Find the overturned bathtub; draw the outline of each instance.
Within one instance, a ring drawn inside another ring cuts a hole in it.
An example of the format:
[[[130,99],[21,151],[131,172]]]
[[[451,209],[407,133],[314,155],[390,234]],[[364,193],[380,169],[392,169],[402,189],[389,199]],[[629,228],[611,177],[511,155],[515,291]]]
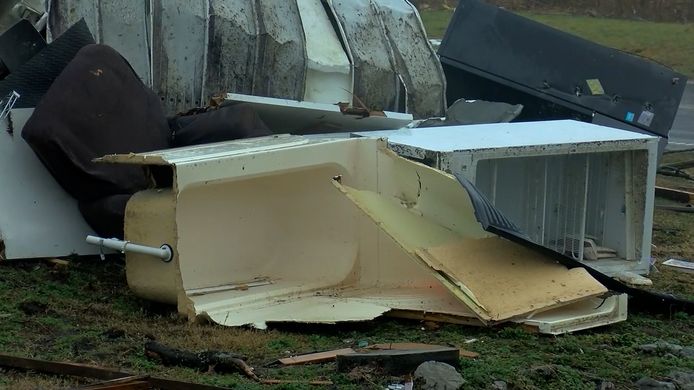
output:
[[[157,183],[156,188],[137,193],[127,204],[125,234],[127,241],[157,248],[168,244],[174,257],[163,260],[146,254],[126,253],[128,283],[135,293],[147,299],[178,305],[179,312],[193,319],[205,318],[223,325],[264,327],[273,322],[331,323],[372,319],[383,314],[482,325],[510,321],[523,322],[543,333],[564,333],[626,319],[625,296],[613,296],[583,268],[568,269],[546,255],[487,232],[478,221],[470,193],[452,176],[394,155],[380,139],[310,139],[298,136],[277,136],[155,152],[105,156],[101,162],[143,165]]]

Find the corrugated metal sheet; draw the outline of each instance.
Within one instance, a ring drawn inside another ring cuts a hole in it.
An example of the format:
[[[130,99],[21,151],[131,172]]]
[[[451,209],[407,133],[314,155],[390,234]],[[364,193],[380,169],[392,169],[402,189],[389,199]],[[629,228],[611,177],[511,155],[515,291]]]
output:
[[[104,43],[110,45],[125,57],[144,82],[151,86],[150,46],[148,28],[149,2],[143,1],[96,1],[74,0],[51,0],[49,4],[49,36],[54,38],[60,35],[79,19],[84,18],[97,43]]]
[[[300,14],[305,36],[307,59],[307,69],[304,99],[311,102],[334,104],[339,103],[348,103],[352,101],[353,85],[352,65],[332,24],[329,15],[319,0],[302,0],[297,3]]]
[[[50,0],[49,37],[58,35],[83,17],[99,42],[112,46],[129,61],[142,80],[159,94],[169,114],[205,104],[211,96],[229,92],[327,103],[348,102],[377,111],[409,112],[418,118],[444,114],[443,75],[414,7],[406,0],[313,0],[309,2],[261,0],[164,0],[132,1]]]
[[[376,9],[370,0],[327,0],[327,4],[335,13],[345,35],[347,45],[351,53],[355,69],[354,93],[357,99],[365,104],[371,110],[396,111],[405,106],[398,101],[401,90],[397,73],[394,69],[394,61],[391,47],[385,34],[385,30]]]
[[[165,103],[170,112],[183,111],[201,105],[203,72],[206,51],[208,15],[207,0],[152,0],[152,64],[153,88]]]
[[[297,5],[295,0],[278,1],[274,0],[257,0],[258,16],[260,23],[260,33],[261,43],[254,82],[254,94],[258,95],[299,100],[303,99],[306,70],[306,52],[302,24]]]
[[[252,94],[254,75],[256,71],[258,47],[259,43],[257,14],[254,0],[210,0],[208,41],[206,54],[203,90],[203,99],[208,100],[212,95],[224,94],[230,91],[246,94]]]
[[[423,24],[415,7],[407,1],[399,0],[378,0],[374,1],[377,6],[393,51],[395,69],[402,77],[406,86],[407,92],[408,110],[420,117],[427,117],[442,116],[446,108],[445,93],[445,80],[440,62],[427,37]]]

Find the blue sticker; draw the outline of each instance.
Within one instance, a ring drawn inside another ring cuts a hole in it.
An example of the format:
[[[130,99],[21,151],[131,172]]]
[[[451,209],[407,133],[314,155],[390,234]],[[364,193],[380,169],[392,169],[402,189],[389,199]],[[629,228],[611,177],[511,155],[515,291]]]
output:
[[[626,115],[625,120],[629,122],[633,122],[635,118],[635,113],[632,112],[628,112]]]

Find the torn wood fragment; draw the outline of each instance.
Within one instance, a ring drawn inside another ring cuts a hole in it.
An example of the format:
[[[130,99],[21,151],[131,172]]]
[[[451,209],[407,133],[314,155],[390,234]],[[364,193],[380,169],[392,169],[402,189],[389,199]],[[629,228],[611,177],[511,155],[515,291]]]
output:
[[[112,369],[75,363],[61,362],[55,362],[0,354],[0,366],[7,368],[19,370],[30,370],[47,374],[106,380],[110,380],[126,378],[132,378],[133,374]],[[152,387],[164,390],[222,390],[227,389],[222,387],[194,383],[154,377],[149,377],[148,380]]]
[[[480,355],[479,353],[471,351],[466,350],[466,349],[461,348],[459,349],[460,357],[462,357],[471,359],[475,359],[479,357]]]
[[[446,346],[418,343],[384,343],[380,344],[375,344],[368,347],[366,349],[381,350],[424,350],[434,348],[445,348]],[[459,353],[460,357],[471,358],[473,359],[479,357],[479,353],[474,352],[459,348]]]
[[[99,383],[86,385],[78,387],[77,389],[84,390],[129,390],[152,389],[152,385],[149,381],[147,376],[141,375],[135,375],[122,378],[104,381]]]
[[[455,366],[459,365],[459,352],[458,348],[436,346],[428,349],[396,350],[398,349],[384,350],[376,350],[365,352],[359,352],[341,355],[337,355],[337,367],[339,372],[346,372],[357,366],[374,366],[380,368],[386,373],[396,375],[408,374],[415,370],[422,363],[428,361],[437,361],[446,363]]]
[[[655,189],[656,196],[659,196],[668,199],[684,203],[694,203],[694,193],[682,190],[675,189],[664,187],[656,186]]]
[[[321,352],[302,355],[294,356],[286,358],[279,359],[279,362],[284,365],[296,365],[305,364],[322,363],[335,360],[336,356],[340,354],[344,354],[356,352],[351,348],[345,348],[341,349]]]

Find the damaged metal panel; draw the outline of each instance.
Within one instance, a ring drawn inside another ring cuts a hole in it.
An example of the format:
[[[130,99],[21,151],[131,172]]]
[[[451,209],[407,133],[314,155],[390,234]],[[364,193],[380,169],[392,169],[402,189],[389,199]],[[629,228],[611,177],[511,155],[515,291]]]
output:
[[[446,108],[445,87],[445,80],[441,64],[427,37],[423,24],[415,7],[409,2],[405,0],[374,0],[379,11],[385,27],[386,35],[390,41],[394,56],[394,63],[395,67],[404,80],[407,90],[408,111],[418,118],[438,117],[443,116]]]
[[[254,74],[257,68],[256,64],[258,51],[258,21],[255,6],[255,0],[209,0],[209,27],[202,96],[202,100],[206,103],[213,96],[230,92],[246,94],[252,94]]]
[[[128,205],[125,229],[126,239],[147,245],[169,243],[174,249],[175,257],[169,264],[143,255],[127,254],[128,283],[135,293],[145,298],[178,304],[179,310],[192,318],[203,315],[221,324],[232,326],[249,324],[263,329],[267,322],[333,322],[371,319],[394,308],[420,310],[423,303],[429,310],[455,315],[464,315],[470,311],[432,276],[413,262],[386,236],[335,189],[331,181],[340,174],[345,182],[375,188],[378,172],[367,167],[375,166],[376,154],[385,147],[376,140],[313,141],[298,137],[280,136],[135,155],[109,157],[105,160],[150,165],[172,165],[174,188],[137,193]],[[158,274],[158,281],[151,281],[151,274]],[[253,280],[267,281],[254,285]]]
[[[397,242],[412,259],[429,268],[441,283],[470,308],[483,323],[492,323],[507,320],[579,301],[605,293],[606,289],[583,269],[568,270],[550,258],[522,246],[487,233],[478,222],[470,198],[455,179],[425,166],[402,159],[391,159],[379,159],[379,171],[392,171],[392,175],[382,177],[379,182],[379,192],[360,190],[338,183],[337,187],[384,231]]]
[[[129,1],[125,2],[107,1],[99,1],[99,28],[96,33],[98,43],[107,43],[121,54],[129,63],[145,84],[152,84],[150,56],[150,33],[148,29],[148,1]]]
[[[627,319],[628,312],[627,308],[628,302],[628,294],[620,294],[618,295],[612,295],[606,298],[598,298],[590,299],[579,302],[556,309],[536,314],[526,319],[518,321],[539,333],[556,335],[574,332],[624,321]]]
[[[84,235],[93,233],[79,212],[76,200],[64,191],[46,169],[38,158],[21,136],[23,126],[33,112],[33,109],[16,109],[10,111],[7,117],[3,118],[0,130],[0,208],[0,259],[19,259],[66,256],[75,254],[82,255],[99,254],[99,248],[88,245],[84,242]]]
[[[528,278],[546,285],[524,294],[520,287],[509,290],[508,302],[532,302],[537,306],[507,310],[484,297],[480,286],[468,290],[464,284],[455,284],[414,256],[422,249],[434,252],[437,245],[455,243],[461,236],[471,240],[501,240],[481,228],[465,189],[450,176],[396,156],[385,148],[385,143],[375,139],[319,140],[293,136],[279,136],[131,155],[106,156],[102,161],[134,164],[171,166],[173,187],[138,192],[128,204],[125,231],[128,241],[149,246],[171,245],[175,255],[171,262],[133,253],[126,255],[128,284],[141,297],[178,304],[179,311],[192,319],[201,316],[228,326],[251,325],[262,329],[269,322],[329,322],[366,320],[392,311],[409,313],[426,311],[467,323],[502,321],[553,308],[604,292],[604,288],[581,270],[570,270],[543,260],[543,256],[499,256],[502,260],[515,261],[536,270],[538,266],[550,268]],[[495,280],[487,274],[485,289],[503,292],[510,275]],[[354,203],[334,186],[366,193],[367,201]],[[550,293],[552,298],[536,299],[527,295]],[[506,311],[499,315],[484,315],[500,308]],[[473,294],[478,296],[482,304],[474,306]],[[485,258],[494,258],[495,244]],[[150,275],[157,274],[161,280],[153,283]],[[522,281],[530,274],[521,271]]]
[[[180,112],[201,105],[202,87],[208,28],[208,8],[206,0],[152,0],[152,88],[160,97],[168,113]]]
[[[263,122],[276,133],[308,134],[319,133],[348,132],[355,130],[366,131],[370,130],[393,129],[405,127],[412,122],[412,116],[408,114],[388,112],[364,113],[357,113],[343,112],[339,106],[332,104],[305,102],[283,99],[279,99],[237,94],[227,94],[226,100],[230,102],[240,102],[251,106]]]
[[[489,2],[478,0],[460,0],[440,47],[439,52],[448,82],[448,99],[452,101],[461,98],[506,102],[525,105],[519,119],[526,121],[579,118],[588,122],[609,118],[612,126],[644,131],[666,138],[673,124],[687,81],[687,76],[642,57],[598,44],[513,13]]]
[[[47,9],[49,13],[49,19],[47,27],[47,34],[50,42],[66,31],[71,25],[84,18],[87,25],[97,41],[100,42],[97,32],[99,31],[99,14],[98,3],[94,1],[84,0],[48,0],[48,4]]]
[[[388,138],[391,149],[403,156],[416,159],[428,165],[469,179],[493,204],[519,227],[533,242],[585,261],[595,268],[612,275],[624,271],[646,273],[650,270],[651,233],[657,148],[657,137],[575,121],[546,121],[517,123],[440,127],[357,133],[363,136]],[[613,250],[611,257],[598,259],[587,255],[582,247],[606,247]],[[518,207],[520,203],[529,207]]]
[[[307,68],[304,101],[333,104],[340,103],[348,103],[352,102],[353,82],[353,68],[327,13],[320,0],[303,0],[297,2],[305,35],[307,58]]]
[[[398,111],[406,105],[398,100],[402,90],[400,80],[394,68],[393,52],[377,9],[370,0],[327,0],[327,3],[336,15],[346,38],[346,43],[352,56],[355,68],[354,83],[354,105],[360,107],[362,102],[368,109],[378,111]]]
[[[254,94],[264,96],[298,100],[302,100],[304,96],[307,62],[303,28],[296,0],[279,1],[271,0],[257,0],[256,4],[260,27],[260,42],[258,58],[254,80]]]
[[[81,0],[49,0],[49,11],[48,34],[54,39],[58,37],[73,24],[84,18],[97,43],[107,44],[117,50],[131,65],[135,71],[146,84],[151,85],[150,40],[147,26],[149,14],[149,1],[103,1]]]
[[[50,4],[49,35],[57,36],[82,17],[99,42],[114,47],[128,60],[142,80],[159,95],[167,113],[171,114],[205,104],[213,95],[230,92],[333,104],[346,103],[372,111],[413,112],[417,118],[443,113],[443,79],[440,66],[430,45],[416,10],[406,0],[390,0],[376,3],[372,0],[340,1],[329,0],[283,1],[262,0],[126,1],[52,0]],[[408,99],[414,101],[412,107],[408,107]]]

